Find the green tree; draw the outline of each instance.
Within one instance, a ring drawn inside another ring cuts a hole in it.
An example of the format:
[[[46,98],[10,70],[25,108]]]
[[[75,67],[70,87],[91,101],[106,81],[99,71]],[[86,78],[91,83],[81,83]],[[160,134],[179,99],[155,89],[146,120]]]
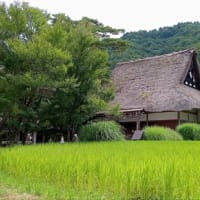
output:
[[[83,20],[75,23],[69,23],[69,19],[63,15],[57,15],[54,19],[54,25],[49,32],[48,29],[43,36],[45,38],[50,42],[65,51],[70,52],[72,64],[68,67],[67,74],[68,77],[74,77],[72,86],[66,87],[65,85],[70,83],[64,83],[60,82],[61,88],[56,90],[55,94],[49,99],[50,103],[47,105],[46,110],[49,114],[45,117],[56,127],[63,132],[67,132],[68,138],[72,138],[72,134],[77,130],[79,126],[90,118],[98,111],[103,109],[107,109],[108,105],[107,103],[113,96],[113,88],[110,79],[110,72],[108,66],[108,53],[102,49],[103,44],[100,44],[99,36],[94,31],[93,25]]]
[[[40,36],[35,36],[34,39],[25,42],[18,39],[6,40],[10,50],[6,55],[4,61],[5,69],[4,78],[7,83],[7,90],[2,93],[6,98],[13,105],[15,109],[9,112],[9,118],[7,118],[7,125],[9,129],[15,132],[20,132],[24,133],[36,131],[40,129],[42,121],[42,115],[39,114],[42,112],[42,106],[48,99],[53,93],[57,86],[58,88],[59,86],[62,74],[62,81],[67,81],[64,79],[74,79],[67,76],[66,72],[69,65],[71,65],[71,58],[69,53],[61,51],[61,50],[53,46],[48,42],[44,41]]]
[[[105,27],[101,24],[94,24],[89,20],[83,19],[79,21],[73,21],[68,17],[63,14],[54,15],[50,15],[39,9],[30,7],[26,4],[15,3],[7,7],[2,3],[0,7],[0,28],[3,27],[0,32],[0,52],[1,50],[0,87],[0,129],[8,128],[10,132],[14,136],[20,132],[24,135],[29,132],[34,132],[52,127],[58,131],[67,134],[69,141],[78,127],[94,115],[96,111],[109,109],[108,102],[113,96],[113,88],[110,79],[110,75],[108,55],[103,40],[98,36],[100,29],[106,34],[106,32],[112,32],[112,28]],[[114,28],[113,33],[118,32]],[[23,23],[19,23],[21,18]]]

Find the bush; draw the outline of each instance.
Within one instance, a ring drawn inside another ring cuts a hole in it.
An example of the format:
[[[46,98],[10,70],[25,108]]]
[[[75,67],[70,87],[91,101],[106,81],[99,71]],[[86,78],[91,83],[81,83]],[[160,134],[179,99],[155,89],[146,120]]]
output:
[[[98,121],[100,122],[95,122],[82,126],[79,131],[79,137],[81,141],[104,141],[119,140],[123,140],[124,138],[123,134],[122,133],[120,125],[119,126],[116,122],[110,121]]]
[[[182,136],[180,134],[173,130],[169,128],[161,127],[157,126],[153,126],[151,127],[146,127],[144,130],[144,134],[143,138],[146,140],[182,140]]]
[[[182,136],[185,140],[200,140],[200,126],[199,124],[191,123],[186,123],[179,125],[177,128],[177,130]]]

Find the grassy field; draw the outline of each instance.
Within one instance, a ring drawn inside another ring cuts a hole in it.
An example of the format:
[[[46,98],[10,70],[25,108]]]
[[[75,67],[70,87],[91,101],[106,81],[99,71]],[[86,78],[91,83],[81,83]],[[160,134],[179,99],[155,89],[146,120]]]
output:
[[[163,199],[169,200],[182,199],[186,200],[200,199],[200,142],[154,142],[150,141],[126,142],[110,142],[88,143],[64,144],[56,144],[28,146],[20,146],[12,148],[0,149],[0,182],[12,185],[22,191],[34,194],[41,197],[41,199],[61,199],[70,200],[74,199],[109,200],[139,200],[146,199],[150,200]]]

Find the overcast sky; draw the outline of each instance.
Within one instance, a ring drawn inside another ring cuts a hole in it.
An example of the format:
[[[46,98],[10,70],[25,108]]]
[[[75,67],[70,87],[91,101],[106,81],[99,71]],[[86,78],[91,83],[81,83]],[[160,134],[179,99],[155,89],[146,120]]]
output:
[[[80,19],[84,16],[96,19],[106,25],[112,26],[114,28],[122,28],[126,30],[126,32],[133,31],[158,29],[159,27],[175,25],[179,22],[200,21],[200,17],[199,0],[24,0],[32,6],[40,8],[46,10],[51,13],[64,13],[72,19],[76,20]],[[9,3],[13,2],[13,0],[4,0],[4,2]]]

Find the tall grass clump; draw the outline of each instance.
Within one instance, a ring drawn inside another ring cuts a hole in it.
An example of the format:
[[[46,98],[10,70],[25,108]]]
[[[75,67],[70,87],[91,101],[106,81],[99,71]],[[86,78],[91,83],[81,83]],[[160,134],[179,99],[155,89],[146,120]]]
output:
[[[177,128],[177,130],[182,136],[185,140],[200,140],[200,126],[199,124],[191,123],[186,123],[179,125]]]
[[[145,140],[182,140],[182,136],[180,134],[173,130],[172,129],[158,126],[154,126],[150,127],[146,127],[144,130],[144,136],[143,136]]]
[[[120,125],[113,121],[98,121],[100,122],[95,122],[82,126],[79,131],[79,137],[81,141],[106,141],[119,140],[123,140],[124,138]]]

